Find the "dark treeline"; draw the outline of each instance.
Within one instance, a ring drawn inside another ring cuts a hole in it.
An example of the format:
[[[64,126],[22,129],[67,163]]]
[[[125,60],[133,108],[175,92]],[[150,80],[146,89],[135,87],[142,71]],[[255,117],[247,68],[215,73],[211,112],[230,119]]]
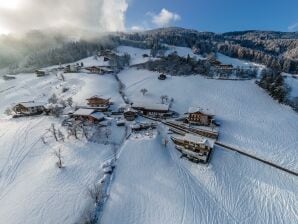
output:
[[[275,70],[291,73],[298,73],[298,33],[266,32],[258,31],[236,32],[221,34],[216,34],[208,32],[198,32],[194,30],[190,30],[179,28],[166,28],[164,29],[157,29],[152,31],[148,31],[140,33],[122,34],[123,38],[135,41],[148,42],[153,42],[157,40],[165,44],[187,47],[195,49],[196,53],[204,55],[214,52],[214,53],[219,52],[235,58],[244,59],[262,64]]]
[[[283,57],[279,57],[272,55],[267,54],[258,50],[255,50],[243,47],[239,45],[225,44],[219,44],[218,47],[218,51],[221,53],[231,57],[247,60],[259,63],[265,65],[270,68],[274,70],[281,71],[289,73],[296,73],[298,70],[298,61]]]
[[[257,83],[257,84],[268,92],[270,96],[277,100],[281,103],[287,103],[287,96],[289,92],[288,86],[284,83],[284,79],[280,72],[270,69],[263,69],[261,74],[261,78]]]

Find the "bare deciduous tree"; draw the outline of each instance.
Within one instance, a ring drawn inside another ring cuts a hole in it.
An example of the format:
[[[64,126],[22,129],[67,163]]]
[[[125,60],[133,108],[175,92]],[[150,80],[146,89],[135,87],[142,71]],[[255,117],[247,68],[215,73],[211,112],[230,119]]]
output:
[[[52,133],[53,136],[58,143],[57,129],[56,129],[54,124],[52,123],[50,128],[46,130],[48,130],[51,134]]]
[[[75,138],[75,139],[79,139],[78,136],[78,125],[72,125],[74,126],[70,126],[68,129],[68,138],[72,136],[76,137]]]
[[[58,102],[58,98],[55,93],[53,94],[52,95],[48,100],[49,103],[56,104]]]
[[[43,143],[43,144],[47,144],[47,143],[44,136],[43,137],[42,135],[41,140]]]
[[[62,81],[65,81],[65,77],[62,72],[60,76]]]
[[[64,143],[65,138],[64,134],[58,129],[58,136],[59,140],[63,141]]]
[[[148,91],[148,90],[144,88],[139,91],[143,94],[143,97]]]
[[[61,168],[59,169],[63,168],[62,155],[62,151],[60,147],[58,150],[54,152],[54,154],[57,158],[58,159],[57,164],[58,168]]]
[[[162,105],[163,104],[168,101],[168,96],[167,95],[163,95],[159,98],[161,98]]]
[[[67,98],[67,102],[70,107],[72,107],[73,103],[73,101],[72,97],[68,97],[70,98]]]
[[[88,188],[88,193],[90,197],[95,201],[93,202],[97,204],[98,203],[99,203],[102,196],[102,184],[95,184],[97,183],[93,184],[93,186]]]

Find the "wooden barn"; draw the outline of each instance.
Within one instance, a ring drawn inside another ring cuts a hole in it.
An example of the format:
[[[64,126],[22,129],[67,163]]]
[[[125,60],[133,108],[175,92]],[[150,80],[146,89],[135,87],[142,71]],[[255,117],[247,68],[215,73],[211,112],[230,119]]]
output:
[[[79,109],[72,114],[74,115],[72,115],[76,120],[87,121],[91,123],[97,123],[105,119],[103,113],[97,111],[93,109],[85,109],[81,108]]]
[[[87,105],[91,106],[92,107],[109,107],[110,103],[110,99],[106,99],[96,95],[91,97],[85,100],[87,100]]]
[[[211,152],[214,146],[215,140],[207,138],[197,135],[189,134],[185,134],[185,136],[179,136],[179,135],[171,137],[172,141],[176,144],[176,148],[184,155],[188,158],[197,162],[207,163],[209,159],[210,155]]]
[[[32,102],[22,102],[15,105],[12,109],[16,114],[31,115],[35,115],[43,113],[45,110],[44,103],[31,101]]]
[[[148,116],[157,117],[161,117],[166,116],[169,112],[169,105],[165,104],[154,103],[144,102],[135,102],[134,104],[133,102],[132,108],[141,112],[143,115]]]
[[[192,124],[202,125],[209,126],[212,122],[214,118],[214,115],[207,111],[205,111],[199,108],[192,107],[190,108],[189,109],[188,114],[187,121]]]

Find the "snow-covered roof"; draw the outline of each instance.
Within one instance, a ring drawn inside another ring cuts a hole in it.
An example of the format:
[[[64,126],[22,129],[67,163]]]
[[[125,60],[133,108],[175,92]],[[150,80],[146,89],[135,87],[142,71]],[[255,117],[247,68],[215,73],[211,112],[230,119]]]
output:
[[[198,107],[189,107],[188,112],[189,113],[193,113],[200,112],[207,115],[214,116],[212,112],[207,109],[203,109]]]
[[[18,103],[27,108],[34,107],[44,106],[46,104],[42,102],[37,102],[31,101],[33,102],[24,102]]]
[[[184,134],[186,135],[182,137],[176,137],[176,138],[187,141],[192,142],[198,144],[202,144],[207,146],[211,148],[213,148],[215,141],[215,140],[203,137],[203,136],[196,135],[187,133],[188,134]]]
[[[74,112],[74,115],[87,116],[88,116],[95,112],[95,110],[93,109],[87,109],[81,108]]]
[[[104,97],[97,95],[95,95],[91,97],[86,100],[95,99],[104,99],[105,100],[105,98],[102,98]]]
[[[90,116],[98,120],[100,120],[104,119],[104,114],[100,112],[95,112],[90,115]]]
[[[130,107],[126,107],[124,111],[125,112],[138,112],[136,110]]]
[[[170,110],[169,109],[169,105],[165,104],[156,103],[146,102],[136,102],[134,103],[133,103],[132,107],[135,108],[143,108],[149,110],[166,111]]]

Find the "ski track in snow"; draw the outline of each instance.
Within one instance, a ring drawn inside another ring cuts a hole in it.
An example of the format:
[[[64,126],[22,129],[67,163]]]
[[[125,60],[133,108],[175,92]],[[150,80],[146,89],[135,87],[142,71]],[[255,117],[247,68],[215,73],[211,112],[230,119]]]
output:
[[[15,141],[13,142],[7,159],[4,163],[1,169],[0,174],[0,199],[5,196],[5,194],[9,191],[9,187],[14,181],[18,173],[18,169],[22,163],[26,158],[30,152],[34,151],[34,146],[39,140],[39,135],[37,141],[35,141],[29,145],[28,144],[28,138],[31,130],[43,121],[44,117],[33,123],[29,122],[18,129],[14,136]]]

